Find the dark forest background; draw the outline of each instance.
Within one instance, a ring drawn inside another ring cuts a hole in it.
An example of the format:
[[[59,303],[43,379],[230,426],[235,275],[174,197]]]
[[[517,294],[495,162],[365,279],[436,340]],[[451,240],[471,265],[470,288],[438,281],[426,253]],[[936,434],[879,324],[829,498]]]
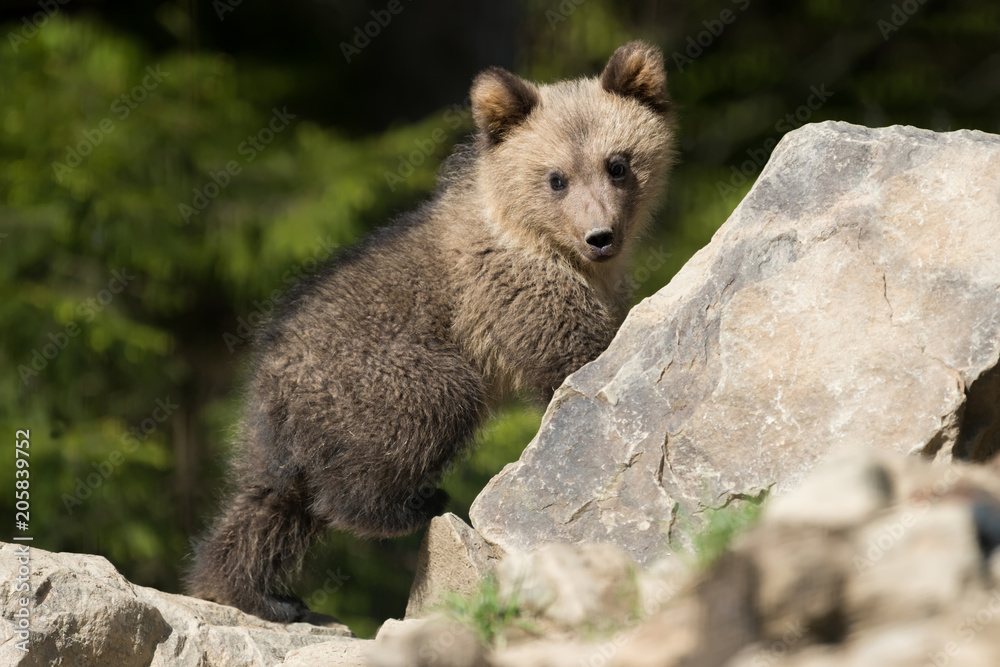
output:
[[[396,2],[235,0],[158,2],[46,0],[0,3],[0,427],[9,445],[0,452],[0,516],[9,517],[2,539],[21,533],[14,526],[14,433],[30,428],[31,534],[37,548],[103,554],[133,582],[177,592],[191,537],[199,533],[223,493],[222,473],[240,400],[240,381],[253,331],[295,283],[353,240],[429,196],[438,164],[471,129],[467,88],[477,71],[496,64],[541,82],[598,73],[614,48],[633,37],[649,40],[664,49],[671,93],[679,107],[682,156],[656,230],[635,264],[636,300],[657,291],[726,219],[752,184],[777,139],[802,123],[833,119],[873,126],[901,123],[942,131],[972,128],[1000,134],[1000,5],[992,0],[919,1],[815,0],[792,2],[749,0],[634,1]],[[420,535],[393,541],[360,541],[337,533],[311,555],[299,591],[314,609],[343,618],[362,637],[404,609]],[[492,474],[517,457],[537,429],[540,413],[513,403],[486,427],[475,451],[446,481],[460,516]]]

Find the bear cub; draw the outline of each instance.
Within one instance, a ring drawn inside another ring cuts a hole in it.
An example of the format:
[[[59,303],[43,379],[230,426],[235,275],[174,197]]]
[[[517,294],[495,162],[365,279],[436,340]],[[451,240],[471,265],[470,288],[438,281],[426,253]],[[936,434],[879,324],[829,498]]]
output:
[[[513,391],[529,390],[544,405],[565,378],[605,350],[626,314],[630,296],[624,288],[629,257],[647,227],[674,160],[674,126],[661,51],[636,40],[615,51],[600,76],[537,86],[497,67],[476,76],[470,94],[476,133],[470,144],[459,146],[442,168],[434,198],[353,248],[295,292],[259,339],[232,470],[235,493],[195,550],[194,565],[187,578],[189,592],[273,621],[290,622],[306,618],[309,608],[289,594],[288,584],[314,540],[327,529],[347,530],[362,536],[397,536],[415,531],[444,510],[448,497],[436,484],[446,467],[464,451],[493,403]]]

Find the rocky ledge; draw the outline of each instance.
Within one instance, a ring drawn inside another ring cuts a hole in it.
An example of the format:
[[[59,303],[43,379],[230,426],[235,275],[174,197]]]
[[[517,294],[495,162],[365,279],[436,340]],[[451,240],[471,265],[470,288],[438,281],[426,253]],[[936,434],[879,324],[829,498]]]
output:
[[[345,662],[324,664],[361,665],[368,642],[357,640],[347,627],[333,622],[328,625],[301,623],[285,625],[268,622],[223,605],[134,585],[126,580],[105,558],[99,556],[49,552],[16,544],[0,544],[0,581],[14,582],[22,563],[30,567],[30,641],[27,653],[17,648],[18,598],[24,596],[9,585],[0,588],[0,605],[4,629],[0,652],[0,664],[23,667],[56,665],[175,666],[205,667],[210,666],[254,667],[281,663],[290,652],[321,642],[333,642],[346,656]]]
[[[710,242],[661,291],[634,308],[609,349],[559,388],[526,452],[492,480],[471,509],[472,528],[450,514],[434,520],[426,534],[405,621],[387,621],[375,641],[357,640],[339,624],[275,625],[212,603],[154,591],[127,583],[104,558],[31,550],[31,652],[17,649],[19,598],[9,586],[2,591],[2,664],[228,665],[533,666],[560,665],[791,667],[1000,664],[1000,436],[1000,137],[977,132],[936,133],[907,127],[872,129],[832,122],[806,126],[785,136],[751,191]],[[691,558],[717,510],[736,511],[763,499],[763,519],[712,563]],[[482,597],[486,575],[495,580],[493,625],[463,624],[433,611],[449,590]],[[17,576],[19,545],[1,546],[0,573],[9,582]]]

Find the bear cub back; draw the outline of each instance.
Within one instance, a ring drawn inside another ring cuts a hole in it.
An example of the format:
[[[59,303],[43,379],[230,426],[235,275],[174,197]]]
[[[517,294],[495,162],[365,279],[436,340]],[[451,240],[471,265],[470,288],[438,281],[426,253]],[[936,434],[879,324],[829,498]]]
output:
[[[472,82],[471,97],[476,136],[445,163],[434,198],[357,246],[296,291],[259,340],[233,465],[233,495],[196,549],[187,587],[192,594],[236,607],[269,620],[287,622],[304,619],[310,610],[287,589],[310,545],[327,529],[349,530],[359,535],[385,537],[412,533],[444,510],[448,496],[436,486],[444,470],[468,445],[493,404],[512,391],[527,391],[544,405],[566,377],[606,349],[626,313],[630,295],[624,287],[629,258],[648,227],[674,159],[674,133],[661,51],[643,42],[628,42],[614,53],[600,77],[537,86],[497,67],[484,71]]]

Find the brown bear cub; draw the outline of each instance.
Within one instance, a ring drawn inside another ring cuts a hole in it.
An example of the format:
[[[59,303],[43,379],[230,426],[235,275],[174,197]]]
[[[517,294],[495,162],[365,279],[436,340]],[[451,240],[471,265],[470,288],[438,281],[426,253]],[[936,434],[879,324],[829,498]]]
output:
[[[281,623],[303,619],[309,611],[286,587],[313,541],[326,529],[346,530],[364,536],[396,536],[412,532],[443,511],[448,495],[435,487],[446,467],[464,451],[494,402],[513,391],[529,390],[544,404],[566,377],[606,349],[626,313],[630,295],[623,288],[629,257],[649,222],[673,161],[673,125],[661,52],[638,40],[620,47],[599,77],[537,86],[497,67],[478,74],[470,90],[476,137],[445,162],[434,198],[359,245],[289,297],[288,305],[260,337],[234,468],[235,495],[199,545],[188,581],[190,593]]]

